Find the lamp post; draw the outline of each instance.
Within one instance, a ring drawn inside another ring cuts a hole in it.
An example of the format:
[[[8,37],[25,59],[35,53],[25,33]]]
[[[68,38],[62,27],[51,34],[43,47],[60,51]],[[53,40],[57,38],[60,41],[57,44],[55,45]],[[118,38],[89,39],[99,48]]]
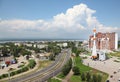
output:
[[[10,71],[8,71],[8,77],[9,81],[7,82],[10,82]]]

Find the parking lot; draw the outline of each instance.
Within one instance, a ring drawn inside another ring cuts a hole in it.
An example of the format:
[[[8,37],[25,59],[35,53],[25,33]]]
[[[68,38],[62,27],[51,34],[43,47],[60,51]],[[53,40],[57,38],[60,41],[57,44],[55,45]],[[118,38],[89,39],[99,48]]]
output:
[[[11,68],[17,70],[15,69],[20,69],[18,67],[21,63],[22,65],[22,62],[26,63],[26,66],[28,62],[23,56],[19,56],[21,57],[17,58],[18,62],[17,64],[12,64],[7,67],[4,67],[4,69],[0,69],[0,75],[8,73],[8,70],[11,69]],[[9,59],[10,59],[10,58],[9,57]],[[7,60],[7,59],[6,58],[6,60]]]

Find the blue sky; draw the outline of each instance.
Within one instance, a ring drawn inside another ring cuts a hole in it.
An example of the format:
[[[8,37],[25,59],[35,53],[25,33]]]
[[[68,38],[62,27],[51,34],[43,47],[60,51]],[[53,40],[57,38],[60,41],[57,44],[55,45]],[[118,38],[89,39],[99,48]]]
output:
[[[3,38],[68,38],[87,39],[88,37],[92,32],[91,32],[95,25],[99,32],[100,31],[110,32],[114,31],[118,33],[120,35],[119,33],[120,29],[120,0],[73,0],[0,0],[0,36],[1,40]],[[67,11],[72,8],[73,9],[68,12]],[[77,12],[77,14],[75,13],[74,15],[74,12]],[[73,7],[76,6],[75,8]]]

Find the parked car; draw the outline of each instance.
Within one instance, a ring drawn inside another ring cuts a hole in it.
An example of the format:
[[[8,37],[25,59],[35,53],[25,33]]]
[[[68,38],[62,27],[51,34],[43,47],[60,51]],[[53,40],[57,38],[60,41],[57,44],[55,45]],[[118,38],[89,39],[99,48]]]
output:
[[[118,82],[120,82],[120,78],[119,77]]]

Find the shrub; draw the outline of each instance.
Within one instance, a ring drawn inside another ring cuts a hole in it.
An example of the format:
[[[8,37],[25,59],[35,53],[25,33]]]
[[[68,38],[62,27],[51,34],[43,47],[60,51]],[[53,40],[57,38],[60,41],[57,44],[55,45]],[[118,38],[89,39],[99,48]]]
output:
[[[2,76],[0,76],[0,79],[2,79]]]
[[[20,68],[19,70],[16,71],[17,73],[18,74],[22,72]]]
[[[17,73],[14,71],[10,73],[10,76],[13,76]]]
[[[2,74],[2,76],[3,78],[8,77],[8,74]]]
[[[24,72],[30,69],[27,68],[29,67],[24,67],[20,70],[22,70],[22,72]]]

